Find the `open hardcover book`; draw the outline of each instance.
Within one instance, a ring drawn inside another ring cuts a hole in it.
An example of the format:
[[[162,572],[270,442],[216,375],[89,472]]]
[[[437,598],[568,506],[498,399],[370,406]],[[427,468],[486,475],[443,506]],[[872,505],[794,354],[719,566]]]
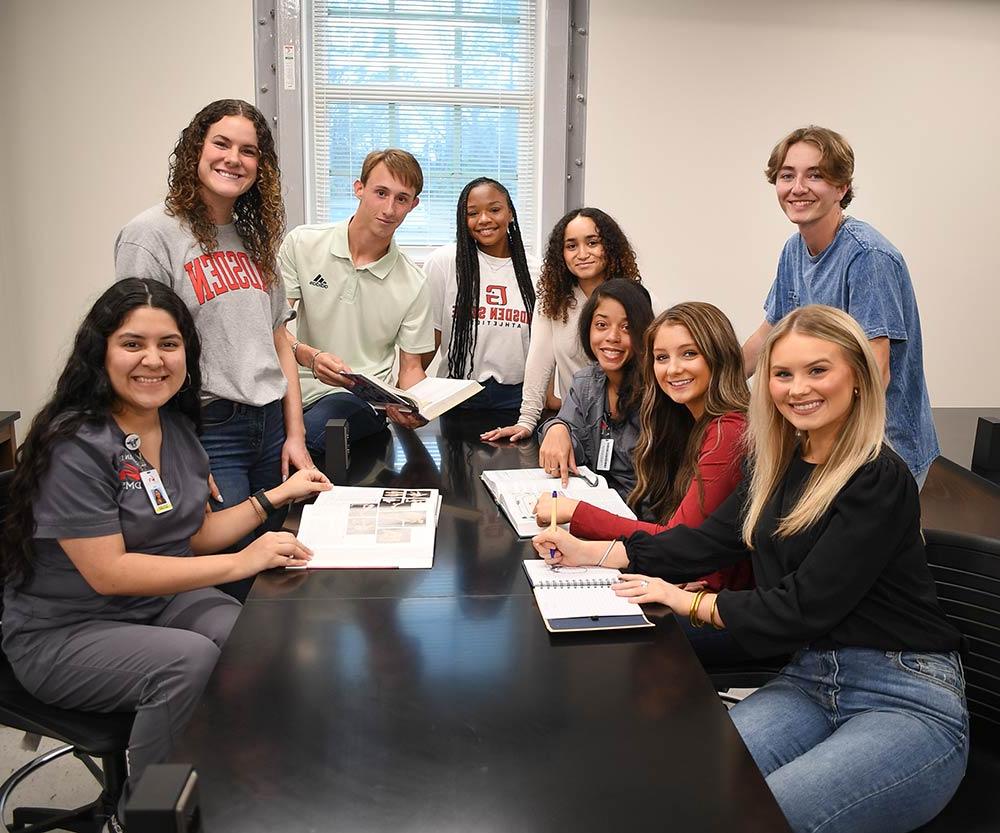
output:
[[[371,488],[334,486],[331,490],[319,493],[315,502],[304,506],[297,538],[314,552],[314,556],[305,569],[344,568],[431,568],[433,561],[436,528],[441,502],[437,489]]]
[[[487,489],[514,527],[518,537],[531,537],[540,531],[534,513],[534,507],[541,494],[556,491],[559,497],[566,497],[583,501],[629,519],[635,519],[635,515],[616,491],[609,487],[603,476],[597,475],[586,467],[580,466],[578,475],[570,475],[568,486],[564,489],[559,478],[550,476],[542,468],[486,471],[480,476]]]
[[[355,383],[350,391],[376,409],[383,409],[388,405],[395,405],[405,410],[419,415],[429,422],[484,389],[480,383],[469,380],[428,377],[404,391],[394,387],[370,375],[361,373],[345,373],[344,375]]]
[[[620,578],[620,570],[593,566],[585,567],[552,567],[541,558],[523,561],[524,568],[533,590],[538,608],[547,629],[551,632],[581,631],[653,627],[639,606],[615,594],[612,587]]]

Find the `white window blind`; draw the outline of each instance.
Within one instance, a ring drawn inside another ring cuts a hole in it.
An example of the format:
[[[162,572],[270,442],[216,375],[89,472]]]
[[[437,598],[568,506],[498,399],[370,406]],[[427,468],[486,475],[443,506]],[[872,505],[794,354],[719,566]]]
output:
[[[349,218],[357,204],[351,189],[368,151],[394,146],[411,151],[421,164],[425,179],[421,202],[395,234],[399,245],[432,248],[455,240],[456,199],[463,186],[474,177],[489,176],[505,184],[513,197],[526,244],[534,240],[537,211],[537,149],[536,0],[312,0],[308,18],[311,62],[308,161],[311,178],[310,219],[319,223]]]

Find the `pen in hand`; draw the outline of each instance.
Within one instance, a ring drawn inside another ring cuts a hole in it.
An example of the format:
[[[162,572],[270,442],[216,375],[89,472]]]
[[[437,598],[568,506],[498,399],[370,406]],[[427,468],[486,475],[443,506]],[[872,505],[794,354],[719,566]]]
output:
[[[553,489],[552,494],[551,521],[550,520],[549,532],[554,535],[557,525],[557,508],[558,492]],[[550,559],[554,558],[555,552],[555,548],[550,547],[549,552],[549,557]]]

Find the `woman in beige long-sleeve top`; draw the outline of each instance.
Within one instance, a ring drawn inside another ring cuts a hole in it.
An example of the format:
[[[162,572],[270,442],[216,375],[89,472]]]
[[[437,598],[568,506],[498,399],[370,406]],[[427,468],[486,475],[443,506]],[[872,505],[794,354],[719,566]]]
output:
[[[529,437],[539,421],[555,371],[558,388],[565,389],[575,373],[589,363],[578,336],[578,320],[581,309],[593,290],[607,279],[620,278],[641,281],[633,248],[617,222],[600,209],[586,207],[571,211],[561,218],[550,234],[539,280],[539,303],[532,323],[530,345],[526,362],[520,415],[516,425],[497,428],[484,433],[481,438],[488,441],[507,439],[514,441]],[[558,408],[560,403],[554,396],[548,405]],[[660,305],[653,299],[654,313]]]

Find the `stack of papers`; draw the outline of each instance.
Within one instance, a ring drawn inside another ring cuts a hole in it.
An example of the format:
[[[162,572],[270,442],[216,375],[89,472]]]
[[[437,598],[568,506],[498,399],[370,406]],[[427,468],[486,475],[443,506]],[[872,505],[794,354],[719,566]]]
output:
[[[436,527],[442,501],[437,489],[335,487],[319,494],[315,502],[304,507],[297,538],[314,552],[314,556],[305,569],[344,568],[431,568],[433,561]]]

